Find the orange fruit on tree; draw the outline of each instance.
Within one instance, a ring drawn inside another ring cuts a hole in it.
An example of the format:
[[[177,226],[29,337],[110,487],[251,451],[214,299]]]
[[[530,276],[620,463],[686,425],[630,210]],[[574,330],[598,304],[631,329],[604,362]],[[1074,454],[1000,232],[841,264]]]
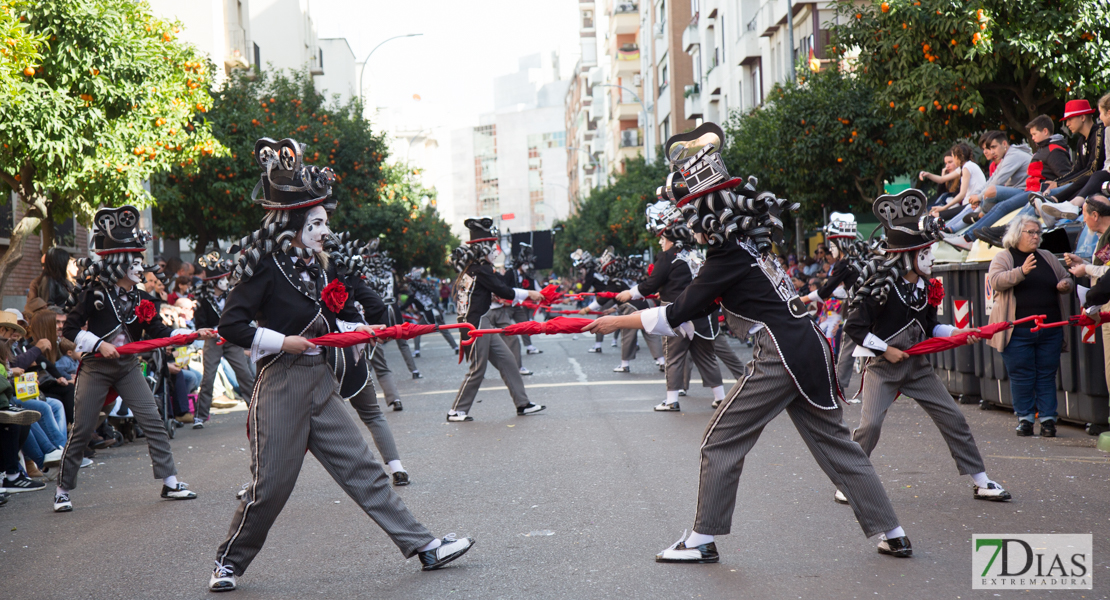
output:
[[[889,12],[890,8],[890,7],[889,3],[885,2],[884,1],[881,5],[881,11],[884,13]]]
[[[25,76],[29,77],[33,77],[35,74],[35,69],[29,66],[25,68],[23,72]]]
[[[920,106],[922,107],[919,107],[919,111],[923,113],[926,112],[926,108],[924,106]]]

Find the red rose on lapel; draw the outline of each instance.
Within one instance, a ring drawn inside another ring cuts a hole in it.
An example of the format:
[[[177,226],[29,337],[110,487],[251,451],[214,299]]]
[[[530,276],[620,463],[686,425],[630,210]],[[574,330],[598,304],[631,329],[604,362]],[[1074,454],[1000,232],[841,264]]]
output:
[[[140,323],[145,324],[150,323],[157,314],[157,310],[153,302],[143,299],[139,303],[135,309],[135,314]]]
[[[321,297],[328,309],[335,313],[340,312],[346,303],[348,297],[348,293],[344,285],[339,280],[334,280],[321,291]]]
[[[943,300],[945,292],[943,286],[942,279],[934,278],[930,280],[928,292],[928,303],[933,306],[938,307],[940,306]]]

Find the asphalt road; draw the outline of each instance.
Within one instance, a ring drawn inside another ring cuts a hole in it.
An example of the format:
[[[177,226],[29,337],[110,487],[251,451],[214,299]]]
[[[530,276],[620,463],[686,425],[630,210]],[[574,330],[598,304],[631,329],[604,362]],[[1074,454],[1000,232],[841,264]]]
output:
[[[298,486],[233,598],[964,598],[1027,597],[1105,598],[1110,592],[1110,460],[1079,427],[1062,425],[1058,439],[1016,438],[1012,414],[963,406],[992,476],[1013,493],[1016,500],[1005,505],[972,500],[969,477],[959,477],[939,432],[916,403],[903,398],[890,411],[873,460],[915,549],[914,557],[905,561],[876,554],[875,541],[864,538],[849,508],[832,502],[833,489],[785,415],[773,420],[746,461],[731,535],[717,538],[722,561],[715,565],[656,565],[653,554],[674,542],[693,523],[701,434],[712,413],[710,391],[695,384],[680,413],[654,413],[649,409],[663,398],[662,377],[644,351],[629,375],[612,373],[620,352],[606,341],[603,355],[588,354],[593,336],[534,337],[544,354],[525,358],[535,375],[526,379],[531,399],[549,408],[535,417],[518,417],[493,368],[468,423],[446,423],[444,417],[465,371],[440,337],[430,336],[418,361],[426,379],[400,381],[406,410],[387,414],[413,484],[398,491],[413,513],[435,533],[475,537],[478,545],[449,569],[423,574],[416,560],[405,560],[380,529],[357,508],[311,456],[306,458]],[[173,447],[181,478],[200,494],[193,502],[163,502],[142,442],[98,453],[95,465],[82,471],[71,514],[51,513],[51,491],[19,494],[0,510],[0,560],[5,598],[203,598],[217,546],[225,537],[236,502],[234,494],[249,476],[243,410],[217,415],[205,430],[179,429]],[[1094,533],[1094,591],[1040,592],[971,590],[972,533]],[[395,347],[388,348],[389,364],[405,370]],[[859,423],[858,406],[844,411],[849,426]],[[733,342],[745,359],[751,351]]]

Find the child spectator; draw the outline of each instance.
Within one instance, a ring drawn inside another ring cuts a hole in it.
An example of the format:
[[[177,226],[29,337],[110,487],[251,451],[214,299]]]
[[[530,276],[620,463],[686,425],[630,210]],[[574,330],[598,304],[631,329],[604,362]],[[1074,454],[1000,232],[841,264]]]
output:
[[[75,343],[67,339],[63,338],[59,343],[59,348],[62,355],[55,363],[56,368],[68,379],[73,380],[77,370],[79,359],[77,355]]]
[[[1047,115],[1040,115],[1027,124],[1030,136],[1037,149],[1032,158],[1028,168],[1025,190],[1033,192],[1041,192],[1046,181],[1053,181],[1065,175],[1071,168],[1071,158],[1066,138],[1062,135],[1055,132],[1055,124],[1052,118]]]
[[[191,276],[183,275],[179,275],[174,281],[172,290],[167,296],[166,302],[172,305],[175,304],[179,298],[188,298],[192,285],[192,280]],[[189,265],[189,263],[184,263],[182,270],[186,269],[185,265]]]

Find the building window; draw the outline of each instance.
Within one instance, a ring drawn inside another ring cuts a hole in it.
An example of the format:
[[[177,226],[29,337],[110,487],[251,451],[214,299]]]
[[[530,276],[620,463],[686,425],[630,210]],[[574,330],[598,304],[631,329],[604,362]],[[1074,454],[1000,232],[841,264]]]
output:
[[[592,10],[586,10],[582,12],[582,29],[590,29],[594,28],[594,14]]]
[[[751,105],[753,108],[760,105],[762,100],[761,95],[760,66],[754,64],[749,70],[750,75],[749,78],[749,87],[751,91]]]
[[[670,130],[669,118],[667,118],[662,121],[661,126],[661,140],[665,142],[671,137]]]
[[[659,95],[662,95],[668,85],[669,81],[668,69],[667,64],[663,64],[660,68],[659,83]]]
[[[499,195],[499,184],[497,170],[497,158],[496,125],[474,127],[473,141],[474,145],[476,194],[479,216],[491,216],[500,214]]]

